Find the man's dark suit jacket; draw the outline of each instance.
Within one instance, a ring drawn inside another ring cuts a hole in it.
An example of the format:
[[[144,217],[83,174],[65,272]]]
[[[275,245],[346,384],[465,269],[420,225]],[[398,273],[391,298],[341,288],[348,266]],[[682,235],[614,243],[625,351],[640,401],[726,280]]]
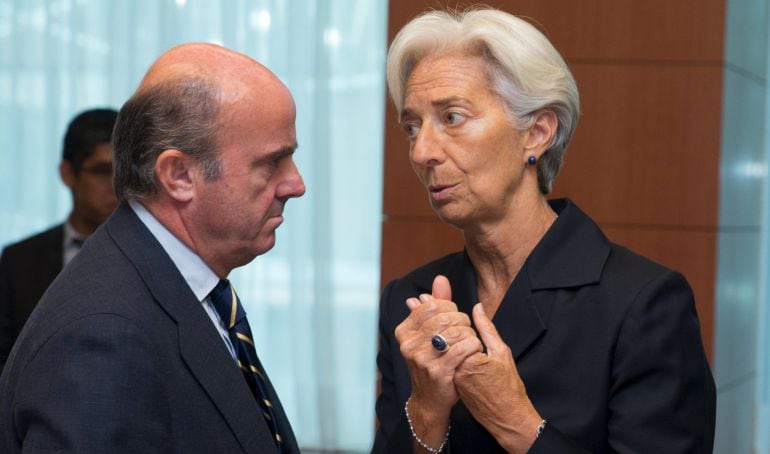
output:
[[[502,338],[511,349],[528,394],[539,414],[549,422],[531,449],[532,453],[632,452],[639,453],[712,453],[715,418],[715,385],[703,350],[693,295],[684,277],[608,241],[596,224],[568,200],[550,202],[559,216],[528,258],[506,294],[493,320]],[[411,436],[404,413],[404,405],[411,392],[410,378],[394,334],[395,327],[409,315],[405,299],[430,291],[433,278],[438,274],[446,275],[452,284],[453,298],[460,310],[469,314],[477,301],[475,273],[466,253],[456,253],[428,264],[387,285],[381,301],[379,366],[383,388],[376,404],[379,426],[373,452],[410,452]],[[451,413],[450,451],[455,454],[501,452],[500,446],[459,401]]]
[[[0,373],[15,340],[30,314],[46,290],[63,268],[63,248],[64,226],[61,224],[43,232],[6,247],[0,257]]]
[[[276,452],[275,444],[258,405],[217,330],[165,251],[128,205],[122,204],[108,221],[101,226],[49,288],[21,332],[0,379],[0,452],[9,454],[23,452],[252,453]],[[292,433],[283,434],[287,452],[299,452]],[[281,406],[271,386],[268,396],[276,406]]]

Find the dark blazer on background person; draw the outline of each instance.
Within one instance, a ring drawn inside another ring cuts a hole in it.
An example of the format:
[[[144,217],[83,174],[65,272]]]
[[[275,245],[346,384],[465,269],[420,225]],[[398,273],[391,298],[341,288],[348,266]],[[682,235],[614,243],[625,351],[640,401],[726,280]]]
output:
[[[528,395],[538,412],[548,421],[545,432],[533,444],[530,453],[686,452],[712,453],[715,416],[715,388],[702,344],[692,291],[683,276],[609,241],[596,224],[569,200],[550,201],[559,217],[532,252],[510,287],[492,321],[511,350]],[[412,439],[404,412],[404,405],[411,392],[410,378],[393,331],[409,314],[405,299],[430,292],[433,278],[440,273],[447,276],[452,286],[452,300],[468,315],[477,301],[475,271],[464,251],[436,260],[388,284],[382,294],[380,321],[380,351],[377,359],[383,386],[376,408],[380,426],[377,432],[373,452],[410,452]],[[471,416],[461,401],[452,408],[449,448],[452,453],[501,452],[496,440]]]
[[[24,439],[24,452],[43,448],[68,452],[263,453],[276,451],[275,442],[250,389],[208,315],[165,251],[128,205],[123,203],[106,223],[98,229],[47,292],[25,326],[9,357],[8,366],[0,379],[0,453],[21,453],[20,439]],[[285,452],[299,452],[293,434],[285,434]],[[280,405],[272,387],[268,385],[271,402]]]
[[[60,224],[45,231],[5,247],[0,258],[0,373],[15,340],[30,314],[46,290],[63,268],[63,249],[64,225]]]

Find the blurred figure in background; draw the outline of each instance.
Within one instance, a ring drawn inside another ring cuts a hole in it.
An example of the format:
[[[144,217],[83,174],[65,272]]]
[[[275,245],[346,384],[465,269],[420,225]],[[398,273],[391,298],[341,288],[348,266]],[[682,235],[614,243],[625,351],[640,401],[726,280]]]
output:
[[[81,113],[72,120],[65,135],[61,162],[59,166],[61,179],[71,192],[73,203],[72,209],[65,222],[6,247],[0,257],[0,372],[4,365],[13,344],[29,315],[45,291],[66,264],[77,254],[86,238],[102,224],[117,206],[117,200],[112,185],[112,148],[110,143],[112,131],[117,117],[117,111],[113,109],[93,109]]]

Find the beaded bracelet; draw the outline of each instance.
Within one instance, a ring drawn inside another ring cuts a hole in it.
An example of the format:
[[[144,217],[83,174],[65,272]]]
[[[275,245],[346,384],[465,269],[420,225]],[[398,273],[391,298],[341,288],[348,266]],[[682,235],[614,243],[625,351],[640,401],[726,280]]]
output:
[[[408,405],[411,399],[411,395],[406,402],[404,407],[405,413],[411,433],[416,442],[423,448],[432,454],[438,454],[442,452],[444,448],[448,441],[449,435],[451,428],[450,424],[448,428],[444,438],[441,444],[438,448],[431,448],[419,438],[414,429],[410,416],[409,417]]]
[[[547,422],[544,418],[540,423],[537,428],[536,437],[536,439],[539,438],[545,429]]]

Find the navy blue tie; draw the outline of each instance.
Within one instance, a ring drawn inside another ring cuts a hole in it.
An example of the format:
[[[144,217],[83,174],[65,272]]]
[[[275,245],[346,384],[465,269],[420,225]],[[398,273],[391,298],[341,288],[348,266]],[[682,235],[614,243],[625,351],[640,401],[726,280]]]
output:
[[[210,294],[212,304],[227,328],[229,337],[237,355],[237,363],[262,410],[266,421],[273,434],[279,452],[283,450],[283,435],[291,435],[291,430],[280,427],[281,421],[285,421],[285,415],[281,414],[280,419],[276,418],[278,412],[282,412],[280,403],[270,398],[269,383],[255,349],[252,334],[246,318],[246,314],[234,290],[227,280],[221,280]]]

